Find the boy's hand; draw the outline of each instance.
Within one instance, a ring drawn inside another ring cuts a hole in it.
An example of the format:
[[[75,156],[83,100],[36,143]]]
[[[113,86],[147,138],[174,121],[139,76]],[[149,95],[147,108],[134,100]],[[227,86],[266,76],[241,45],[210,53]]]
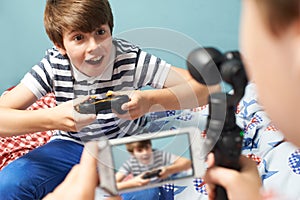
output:
[[[132,185],[135,187],[143,186],[148,184],[150,181],[150,179],[144,179],[141,177],[145,174],[143,173],[139,175],[134,177],[135,178],[133,178],[128,181],[131,181]]]
[[[260,189],[262,184],[258,172],[257,167],[255,162],[241,155],[240,161],[241,169],[240,171],[219,167],[214,166],[214,158],[213,154],[209,154],[208,159],[208,165],[209,167],[204,177],[204,181],[208,184],[208,195],[210,200],[215,199],[215,194],[214,190],[216,184],[221,186],[225,188],[227,192],[228,198],[234,200],[238,200],[242,198],[246,200],[247,199],[251,200],[256,198],[257,200],[261,199],[260,193]]]
[[[124,114],[120,114],[116,113],[119,118],[122,118],[132,120],[136,119],[144,115],[149,112],[150,112],[150,109],[151,105],[148,98],[147,99],[143,92],[138,90],[134,90],[135,91],[133,91],[111,92],[111,95],[114,96],[125,94],[129,96],[130,100],[129,102],[123,104],[121,108],[122,110],[126,110],[129,111]]]
[[[159,169],[161,169],[161,172],[159,174],[159,178],[163,180],[164,179],[168,178],[170,174],[168,171],[168,168],[167,167],[163,167]]]
[[[91,123],[96,119],[96,115],[94,114],[81,114],[77,112],[74,108],[74,106],[79,104],[79,103],[83,102],[89,98],[89,96],[85,97],[82,97],[72,100],[63,103],[57,106],[52,109],[50,115],[53,116],[52,118],[54,126],[57,126],[53,128],[61,130],[77,132],[81,130],[84,127]]]
[[[140,175],[136,176],[125,181],[119,182],[118,185],[118,189],[120,189],[133,188],[142,186],[147,185],[150,181],[150,179],[143,179],[142,176],[146,173],[141,173]]]

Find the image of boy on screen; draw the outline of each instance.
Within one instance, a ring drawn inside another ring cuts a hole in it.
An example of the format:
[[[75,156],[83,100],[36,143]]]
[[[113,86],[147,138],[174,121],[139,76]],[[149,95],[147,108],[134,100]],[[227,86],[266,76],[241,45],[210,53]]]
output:
[[[126,144],[126,150],[132,155],[129,159],[125,161],[116,174],[116,178],[117,186],[119,190],[136,187],[143,186],[155,181],[156,182],[167,179],[176,174],[185,171],[190,170],[192,164],[191,160],[186,158],[175,155],[174,154],[152,148],[151,140],[144,140],[142,141],[134,142]]]

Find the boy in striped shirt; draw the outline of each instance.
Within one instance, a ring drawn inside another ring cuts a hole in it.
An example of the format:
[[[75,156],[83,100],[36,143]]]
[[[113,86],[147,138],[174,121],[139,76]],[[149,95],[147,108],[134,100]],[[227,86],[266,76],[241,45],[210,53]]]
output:
[[[5,135],[15,134],[20,135],[25,133],[50,130],[56,130],[50,142],[32,151],[5,167],[0,173],[0,196],[5,199],[19,198],[23,200],[28,199],[40,199],[53,190],[58,184],[62,182],[72,167],[79,162],[85,142],[98,139],[103,136],[110,138],[122,137],[140,133],[147,122],[146,113],[156,111],[174,109],[178,110],[196,107],[207,103],[207,98],[209,93],[220,89],[219,85],[208,87],[198,84],[189,74],[186,70],[174,67],[162,60],[142,50],[129,42],[111,37],[114,25],[112,12],[108,0],[47,0],[44,16],[45,29],[54,47],[46,51],[44,58],[29,71],[17,86],[0,100],[0,131]],[[128,112],[120,116],[109,109],[96,114],[81,114],[75,111],[74,107],[91,96],[104,97],[110,89],[115,95],[121,92],[129,95],[130,101],[122,105],[122,109]],[[57,107],[33,111],[24,110],[30,105],[49,92],[54,92],[56,99]],[[139,90],[145,86],[151,86],[154,90]]]
[[[151,177],[147,178],[143,176],[148,174],[146,173],[154,170],[160,170],[156,177],[152,177],[160,180],[164,180],[172,175],[180,172],[185,171],[191,168],[191,162],[189,159],[182,157],[163,151],[152,148],[151,140],[144,140],[142,141],[134,142],[126,144],[126,149],[131,155],[130,160],[125,161],[116,174],[116,180],[118,184],[118,189],[123,189],[141,186],[146,185],[151,182]],[[127,175],[131,175],[134,177],[124,181]]]

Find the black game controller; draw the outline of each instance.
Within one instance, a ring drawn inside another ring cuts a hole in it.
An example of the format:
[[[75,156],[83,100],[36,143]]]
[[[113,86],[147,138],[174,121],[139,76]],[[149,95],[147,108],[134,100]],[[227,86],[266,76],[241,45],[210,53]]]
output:
[[[102,99],[91,98],[84,102],[79,104],[80,105],[75,106],[75,110],[82,114],[97,114],[99,111],[112,109],[116,111],[119,114],[124,114],[128,111],[124,110],[122,110],[121,107],[124,103],[129,102],[130,99],[129,99],[128,95],[117,95],[119,96],[109,97]]]
[[[148,179],[156,177],[159,177],[159,173],[163,170],[159,169],[157,170],[155,170],[147,172],[142,176],[142,179]]]

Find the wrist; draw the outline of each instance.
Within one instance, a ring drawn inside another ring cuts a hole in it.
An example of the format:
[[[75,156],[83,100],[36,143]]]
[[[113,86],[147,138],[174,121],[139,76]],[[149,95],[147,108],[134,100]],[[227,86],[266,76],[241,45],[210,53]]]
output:
[[[37,115],[39,119],[39,124],[41,131],[54,130],[55,124],[55,117],[56,117],[54,113],[51,112],[52,108],[48,108],[50,109],[42,109],[34,112],[37,112]]]
[[[168,176],[174,173],[175,173],[172,166],[165,166],[164,168],[165,172]]]

